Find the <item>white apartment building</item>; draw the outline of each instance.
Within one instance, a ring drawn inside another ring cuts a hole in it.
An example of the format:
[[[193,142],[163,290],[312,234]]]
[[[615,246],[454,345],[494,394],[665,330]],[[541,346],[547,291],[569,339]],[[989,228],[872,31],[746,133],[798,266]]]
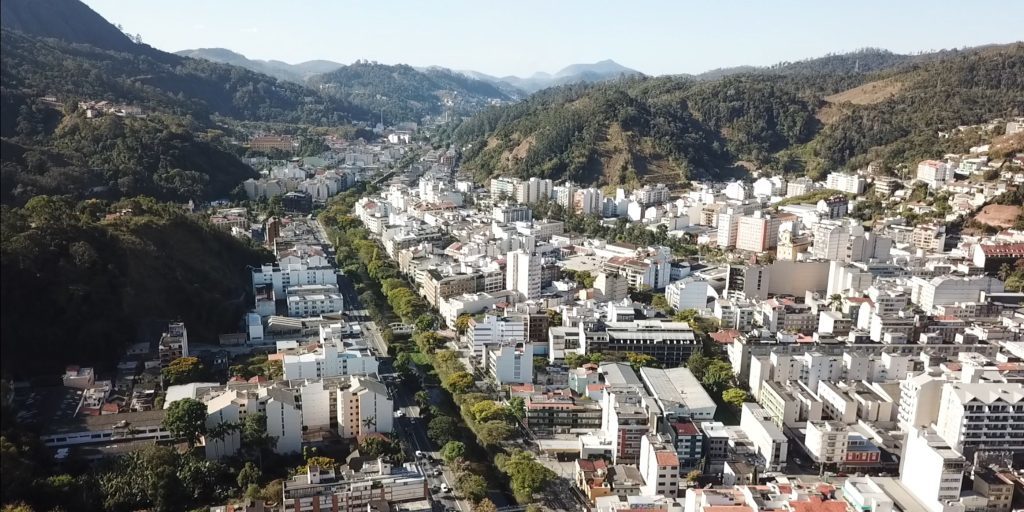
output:
[[[225,423],[238,424],[249,414],[264,413],[267,418],[267,433],[276,437],[274,449],[278,453],[297,453],[301,451],[301,409],[297,406],[291,393],[264,387],[246,386],[239,389],[225,388],[212,389],[198,398],[207,405],[207,415],[206,426],[209,431]],[[208,437],[203,440],[206,457],[212,460],[217,460],[237,453],[241,445],[241,433],[236,430],[231,430],[219,438]]]
[[[789,182],[786,189],[786,196],[791,197],[800,196],[812,192],[817,189],[817,185],[810,179],[806,177],[801,177]]]
[[[496,205],[492,209],[492,217],[494,221],[505,224],[520,222],[528,222],[532,220],[532,211],[527,205],[511,204]]]
[[[937,188],[951,180],[953,177],[953,173],[948,164],[939,161],[931,160],[925,160],[918,164],[916,176],[918,180],[924,182],[931,188]]]
[[[1024,451],[1024,388],[1019,383],[965,382],[947,382],[943,386],[934,430],[954,449],[969,455],[980,449],[1004,450],[1017,452]]]
[[[658,413],[658,407],[645,391],[634,373],[627,366],[625,376],[634,384],[620,385],[613,385],[605,390],[602,400],[602,424],[601,431],[604,439],[611,441],[608,448],[611,452],[613,464],[636,464],[639,460],[642,437],[654,429],[654,421]],[[608,366],[604,364],[602,371]],[[606,377],[606,383],[610,382]]]
[[[849,431],[845,424],[835,421],[810,421],[806,423],[805,445],[809,453],[817,463],[834,464],[845,464]]]
[[[941,511],[944,503],[959,500],[966,461],[961,454],[953,449],[939,436],[930,430],[914,429],[907,433],[902,458],[900,462],[900,480],[904,487],[933,511]]]
[[[926,373],[922,373],[902,380],[900,384],[900,399],[897,417],[899,425],[903,430],[908,430],[912,427],[923,428],[933,424],[938,418],[939,407],[943,386],[946,381],[940,377]]]
[[[484,347],[484,369],[494,380],[498,385],[515,384],[527,384],[533,382],[533,359],[534,349],[532,343],[520,341],[520,342],[507,342],[496,345],[488,345]]]
[[[743,404],[742,409],[740,427],[754,445],[755,453],[764,459],[766,469],[775,470],[784,467],[788,453],[788,440],[781,430],[774,422],[772,416],[757,404],[748,402]]]
[[[846,193],[859,195],[864,193],[866,185],[866,180],[860,175],[853,173],[832,172],[826,177],[826,188],[840,191]]]
[[[624,299],[628,296],[629,288],[629,280],[625,275],[615,272],[608,272],[602,271],[597,273],[595,278],[593,287],[601,293],[601,298],[610,301],[616,301]],[[668,291],[665,292],[667,297]]]
[[[340,387],[337,391],[337,427],[339,435],[344,438],[358,438],[373,433],[392,433],[393,426],[394,405],[386,387],[378,381],[371,378],[353,375],[349,377],[348,387]]]
[[[857,422],[858,418],[858,411],[857,402],[846,390],[835,383],[830,381],[820,381],[816,387],[817,393],[822,402],[823,411],[827,413],[829,417],[838,422],[844,424],[853,424]]]
[[[320,266],[318,259],[315,266],[308,263],[266,264],[252,270],[253,289],[262,286],[271,285],[277,298],[284,297],[287,289],[294,286],[307,285],[336,285],[337,281],[336,270],[327,263],[325,258]]]
[[[375,508],[369,505],[374,501],[383,500],[387,503],[416,502],[428,499],[429,489],[426,477],[417,464],[411,463],[396,467],[380,459],[363,463],[358,471],[347,467],[341,473],[332,468],[309,466],[306,473],[294,476],[283,481],[281,501],[283,512],[364,512]]]
[[[708,294],[709,286],[708,282],[698,278],[690,277],[670,283],[665,290],[665,297],[670,307],[678,311],[693,309],[699,311],[706,309],[708,304],[709,292]]]
[[[852,506],[853,510],[865,512],[891,512],[895,510],[893,501],[877,483],[869,477],[850,477],[844,483],[842,489],[842,498]]]
[[[582,215],[598,215],[602,214],[603,195],[600,190],[592,187],[591,188],[575,190],[572,204],[573,210]]]
[[[493,200],[503,196],[509,198],[514,198],[519,180],[515,178],[498,177],[500,178],[492,178],[490,182],[490,194]]]
[[[327,285],[294,285],[286,289],[287,298],[288,316],[292,317],[305,318],[322,315],[323,314],[340,313],[344,311],[344,297],[339,293],[336,283]]]
[[[717,245],[722,248],[732,248],[736,246],[739,232],[739,226],[740,220],[743,215],[729,207],[726,211],[718,214],[717,229]]]
[[[506,317],[488,313],[484,315],[482,319],[471,319],[469,327],[466,332],[466,338],[475,356],[482,356],[487,346],[508,343],[522,342],[528,339],[528,318],[523,316]]]
[[[288,380],[301,379],[312,379],[353,375],[367,375],[376,374],[378,370],[378,360],[363,346],[343,341],[329,339],[310,349],[298,346],[295,342],[278,342],[277,347],[279,353],[283,353],[282,362],[284,378]]]
[[[648,433],[641,438],[641,447],[638,467],[644,482],[640,489],[640,496],[657,496],[676,497],[680,489],[680,465],[679,458],[672,443],[662,438],[658,433]]]
[[[524,204],[529,204],[538,202],[542,200],[551,198],[553,189],[553,182],[549,179],[544,179],[532,177],[527,180],[516,183],[515,187],[514,196],[517,202]]]
[[[539,298],[541,291],[541,269],[542,261],[541,257],[521,250],[507,252],[506,263],[506,288],[511,291],[517,292],[523,299],[528,300]]]
[[[988,294],[1004,292],[1003,282],[991,276],[960,276],[946,275],[928,279],[914,276],[911,280],[911,301],[919,306],[927,313],[932,312],[935,306],[979,301],[981,291]]]

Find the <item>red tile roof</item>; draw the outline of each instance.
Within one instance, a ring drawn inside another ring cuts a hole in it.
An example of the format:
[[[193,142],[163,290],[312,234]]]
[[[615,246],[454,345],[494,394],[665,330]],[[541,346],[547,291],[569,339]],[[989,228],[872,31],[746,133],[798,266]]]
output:
[[[724,329],[714,333],[710,333],[709,336],[718,343],[723,344],[729,344],[736,340],[741,334],[740,330],[732,329]]]
[[[986,256],[1009,256],[1024,257],[1024,243],[1013,243],[1009,244],[987,245],[980,245],[980,248]]]

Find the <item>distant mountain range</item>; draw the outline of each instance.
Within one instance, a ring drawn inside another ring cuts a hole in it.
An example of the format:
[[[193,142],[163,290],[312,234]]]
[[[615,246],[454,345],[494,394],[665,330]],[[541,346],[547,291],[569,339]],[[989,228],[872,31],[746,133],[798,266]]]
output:
[[[313,60],[295,64],[274,60],[258,60],[250,59],[243,55],[225,48],[200,48],[179,51],[174,53],[181,56],[201,59],[243,67],[258,72],[273,76],[279,79],[302,83],[314,75],[328,73],[341,68],[344,64],[326,60]]]
[[[453,70],[439,66],[415,67],[405,66],[420,72],[428,74],[437,72],[457,73],[469,78],[489,83],[502,92],[502,96],[518,98],[548,87],[576,83],[593,83],[625,76],[640,75],[639,71],[621,65],[611,60],[605,60],[589,64],[572,64],[553,74],[539,72],[527,77],[509,76],[499,77],[471,70]],[[316,75],[331,73],[345,67],[345,64],[327,60],[316,60],[293,64],[275,60],[250,59],[246,56],[225,48],[201,48],[177,51],[177,55],[239,66],[284,80],[305,83]]]

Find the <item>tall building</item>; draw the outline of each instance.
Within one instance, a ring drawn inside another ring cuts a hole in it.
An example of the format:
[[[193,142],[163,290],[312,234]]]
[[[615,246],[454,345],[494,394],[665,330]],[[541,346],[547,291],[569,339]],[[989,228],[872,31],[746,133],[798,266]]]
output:
[[[932,510],[941,510],[941,503],[959,500],[966,461],[961,454],[953,449],[939,436],[930,430],[914,429],[907,433],[902,458],[900,462],[900,480],[905,488]]]
[[[603,196],[600,190],[593,188],[582,189],[575,191],[572,205],[575,212],[584,215],[598,215],[602,214],[602,210]]]
[[[499,177],[497,178],[492,178],[490,182],[490,193],[492,200],[496,200],[499,198],[515,198],[516,189],[521,180],[515,178]]]
[[[517,202],[524,204],[529,204],[541,201],[552,197],[553,184],[551,179],[544,179],[532,177],[527,180],[518,182],[515,187],[515,198]]]
[[[516,384],[529,384],[533,382],[533,357],[534,351],[532,343],[521,340],[517,342],[510,341],[495,345],[487,345],[484,350],[484,369],[499,385]]]
[[[700,310],[706,309],[709,296],[708,292],[709,286],[708,282],[700,279],[692,278],[686,278],[670,283],[665,290],[665,296],[670,307],[678,311],[689,309]]]
[[[568,181],[561,185],[553,187],[552,194],[554,201],[565,209],[567,210],[573,207],[576,195],[576,191],[579,190],[579,186],[572,181]]]
[[[952,179],[953,173],[948,164],[939,161],[931,160],[927,160],[919,163],[916,176],[918,180],[924,182],[931,188],[936,188]]]
[[[173,322],[168,324],[167,331],[161,335],[158,345],[158,355],[162,368],[176,359],[189,356],[188,335],[184,323],[178,322]]]
[[[1024,388],[1019,383],[965,382],[948,382],[943,386],[938,413],[935,423],[935,431],[954,449],[969,456],[979,449],[1000,450],[1019,452],[1024,451],[1024,421],[1020,421],[1024,413]]]
[[[638,466],[644,482],[639,493],[645,496],[659,496],[676,497],[679,491],[680,475],[680,462],[674,446],[667,439],[660,435],[652,432],[642,436],[639,462]]]
[[[817,463],[832,464],[845,464],[849,437],[848,427],[843,423],[835,421],[808,421],[806,425],[805,445],[808,451]]]
[[[784,466],[788,456],[788,441],[781,429],[775,424],[771,415],[755,403],[743,403],[740,423],[740,427],[753,444],[756,454],[762,458],[766,467],[773,470]]]
[[[740,217],[737,226],[737,233],[735,243],[736,249],[760,253],[776,247],[778,243],[778,232],[782,221],[781,217],[758,211],[751,215]]]
[[[506,263],[506,288],[519,294],[523,299],[528,300],[538,298],[541,293],[541,267],[542,261],[541,257],[532,254],[521,250],[507,252]]]
[[[718,214],[717,227],[717,245],[722,248],[731,248],[736,246],[738,235],[739,223],[742,215],[730,208],[725,211]]]

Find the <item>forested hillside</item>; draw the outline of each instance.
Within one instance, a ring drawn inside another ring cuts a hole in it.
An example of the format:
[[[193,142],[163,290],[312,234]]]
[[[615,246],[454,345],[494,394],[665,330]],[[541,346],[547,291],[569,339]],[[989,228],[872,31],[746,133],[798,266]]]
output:
[[[4,133],[2,164],[0,171],[0,202],[22,204],[35,195],[46,194],[70,195],[77,198],[116,198],[145,195],[169,201],[208,200],[226,197],[241,181],[255,176],[255,171],[218,146],[216,139],[220,132],[206,130],[188,119],[167,115],[153,114],[143,118],[108,116],[92,119],[68,105],[69,114],[65,117],[58,109],[23,97],[24,103],[10,103],[13,114],[12,131]]]
[[[871,50],[784,65],[751,73],[729,74],[713,81],[682,77],[634,78],[586,86],[570,86],[540,92],[522,103],[490,109],[468,120],[452,133],[452,139],[465,147],[464,165],[482,177],[503,173],[573,179],[602,184],[656,181],[671,183],[687,178],[715,178],[734,171],[733,163],[742,162],[790,173],[808,173],[817,177],[830,170],[860,166],[875,158],[890,167],[943,153],[954,142],[939,140],[938,131],[1002,116],[1024,115],[1024,44],[965,51],[943,52],[913,58]],[[879,83],[885,85],[869,96],[843,95],[844,91]]]
[[[440,68],[430,68],[421,72],[407,65],[386,65],[373,62],[360,61],[325,74],[314,76],[308,80],[312,87],[351,104],[357,105],[377,116],[383,115],[385,122],[395,122],[419,119],[425,115],[442,113],[446,110],[445,102],[446,98],[457,113],[470,113],[486,106],[492,99],[503,100],[512,98],[493,84]]]
[[[211,342],[221,333],[234,331],[241,314],[249,307],[246,265],[255,265],[272,259],[270,255],[186,214],[180,207],[141,198],[112,203],[97,201],[75,202],[65,197],[37,196],[21,210],[3,206],[0,247],[3,281],[0,293],[3,320],[0,324],[3,352],[2,363],[5,377],[54,373],[67,363],[111,365],[126,344],[134,341],[141,321],[181,319],[188,325],[190,339]]]

